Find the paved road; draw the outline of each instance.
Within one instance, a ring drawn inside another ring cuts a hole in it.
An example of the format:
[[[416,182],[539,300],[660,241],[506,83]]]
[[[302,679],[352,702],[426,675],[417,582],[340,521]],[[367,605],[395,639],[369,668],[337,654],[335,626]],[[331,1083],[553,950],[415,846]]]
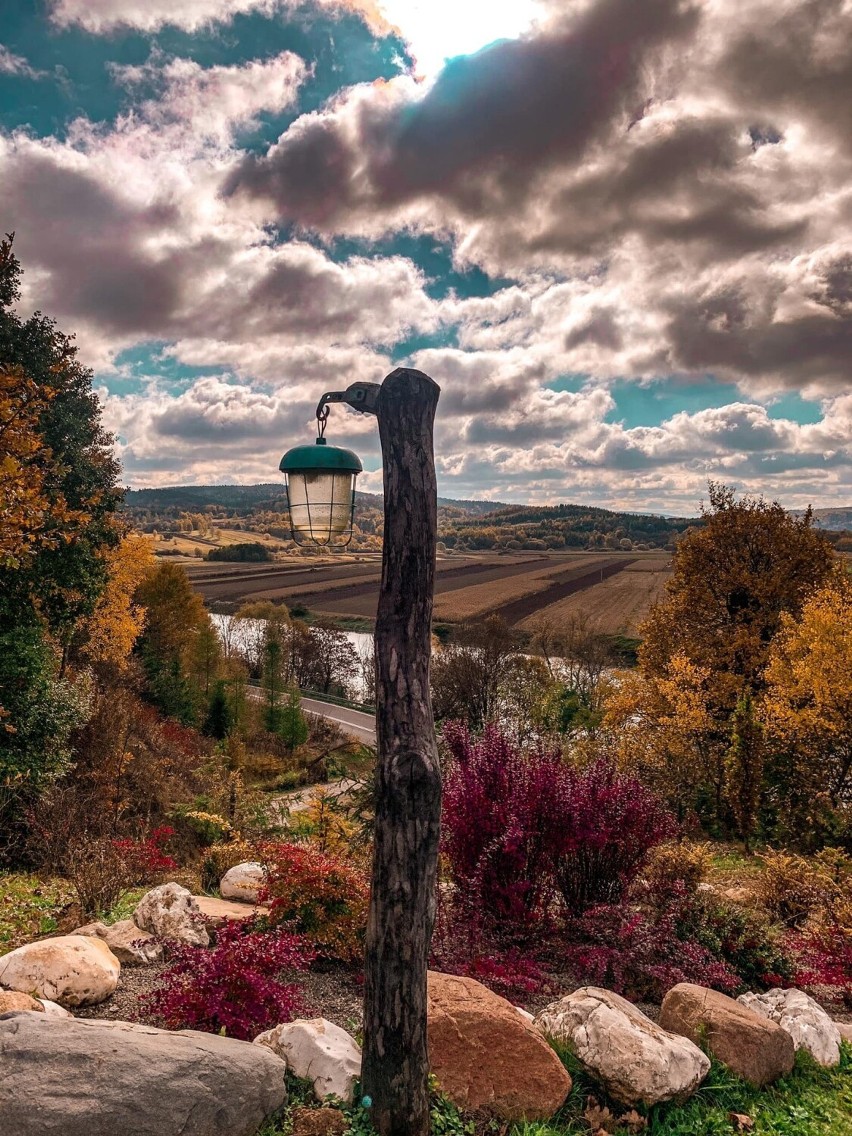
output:
[[[336,724],[345,732],[351,734],[368,745],[375,746],[376,742],[375,725],[375,720],[372,715],[315,699],[307,698],[302,698],[301,703],[303,709],[306,713],[322,717]]]
[[[338,726],[346,733],[371,746],[376,746],[375,720],[373,715],[311,698],[301,698],[301,705],[304,712],[313,716],[325,718]],[[249,695],[256,699],[264,698],[264,693],[260,687],[248,686]]]

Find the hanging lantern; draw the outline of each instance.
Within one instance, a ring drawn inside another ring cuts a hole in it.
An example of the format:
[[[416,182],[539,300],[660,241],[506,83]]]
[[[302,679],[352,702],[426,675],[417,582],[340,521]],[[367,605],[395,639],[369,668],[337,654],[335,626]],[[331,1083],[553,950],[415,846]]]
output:
[[[319,545],[348,544],[352,534],[356,477],[362,470],[361,461],[353,451],[328,445],[321,435],[314,445],[306,445],[293,448],[282,457],[279,468],[285,474],[293,539],[298,543],[309,540]]]

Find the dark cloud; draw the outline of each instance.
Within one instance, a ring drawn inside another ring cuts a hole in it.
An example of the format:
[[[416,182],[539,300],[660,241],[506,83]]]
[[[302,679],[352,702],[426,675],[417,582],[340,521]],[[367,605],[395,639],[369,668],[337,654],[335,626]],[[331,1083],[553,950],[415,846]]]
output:
[[[273,201],[284,219],[310,224],[328,225],[352,207],[384,208],[432,194],[451,199],[466,213],[522,198],[539,175],[560,162],[578,159],[590,141],[607,132],[615,120],[643,101],[643,67],[649,50],[687,36],[698,25],[698,7],[683,0],[600,0],[575,21],[555,25],[539,35],[497,43],[475,55],[452,60],[421,99],[364,99],[353,112],[354,124],[343,113],[309,116],[296,123],[264,158],[247,157],[225,189]]]

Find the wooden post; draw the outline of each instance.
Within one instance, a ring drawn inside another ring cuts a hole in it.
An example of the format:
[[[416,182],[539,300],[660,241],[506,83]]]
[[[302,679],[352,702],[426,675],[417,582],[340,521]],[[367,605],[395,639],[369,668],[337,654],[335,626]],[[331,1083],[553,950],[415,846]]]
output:
[[[376,405],[384,463],[384,533],[382,575],[376,626],[377,771],[372,885],[366,941],[362,1091],[372,1101],[372,1122],[381,1136],[429,1136],[426,972],[435,911],[441,796],[441,782],[431,702],[429,675],[436,544],[437,508],[433,444],[433,422],[439,394],[438,386],[421,371],[399,368],[383,382]]]

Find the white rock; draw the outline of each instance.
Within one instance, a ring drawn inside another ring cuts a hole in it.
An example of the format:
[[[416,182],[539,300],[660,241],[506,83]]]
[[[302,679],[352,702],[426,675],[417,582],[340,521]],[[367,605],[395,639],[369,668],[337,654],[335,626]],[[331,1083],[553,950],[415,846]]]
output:
[[[546,1007],[536,1016],[535,1023],[547,1037],[567,1046],[614,1098],[628,1105],[643,1103],[649,1105],[674,1098],[685,1098],[697,1088],[710,1069],[710,1061],[698,1047],[686,1038],[664,1031],[624,998],[600,988],[584,987]]]
[[[521,1017],[531,1025],[533,1025],[535,1021],[534,1015],[520,1006],[516,1006],[514,1007]]]
[[[77,1006],[100,1003],[114,993],[120,973],[120,963],[101,939],[76,935],[66,935],[29,943],[0,957],[0,984],[10,988],[71,1006]]]
[[[315,1096],[320,1101],[331,1095],[348,1103],[352,1103],[354,1086],[361,1073],[361,1050],[352,1037],[343,1029],[323,1018],[309,1020],[298,1020],[288,1024],[281,1024],[255,1038],[253,1043],[265,1046],[284,1059],[295,1076],[313,1081]]]
[[[141,929],[166,940],[177,941],[200,946],[208,946],[210,941],[204,918],[189,890],[174,882],[170,882],[156,887],[144,895],[134,912],[134,922]]]
[[[786,989],[774,989],[762,994],[748,993],[739,996],[738,1001],[750,1009],[775,1022],[791,1035],[796,1050],[803,1048],[822,1066],[828,1067],[837,1065],[840,1060],[841,1035],[836,1025],[818,1003],[801,990],[790,988]]]
[[[256,862],[245,862],[230,868],[221,879],[219,887],[222,898],[255,904],[257,902],[260,890],[265,885],[265,872],[263,866]]]
[[[101,922],[92,923],[76,929],[73,933],[79,935],[90,935],[102,938],[123,965],[143,965],[162,960],[164,953],[163,944],[154,936],[139,928],[131,918],[108,925]]]
[[[41,1003],[47,1016],[55,1018],[73,1018],[73,1014],[55,1002],[47,999],[38,999]]]

